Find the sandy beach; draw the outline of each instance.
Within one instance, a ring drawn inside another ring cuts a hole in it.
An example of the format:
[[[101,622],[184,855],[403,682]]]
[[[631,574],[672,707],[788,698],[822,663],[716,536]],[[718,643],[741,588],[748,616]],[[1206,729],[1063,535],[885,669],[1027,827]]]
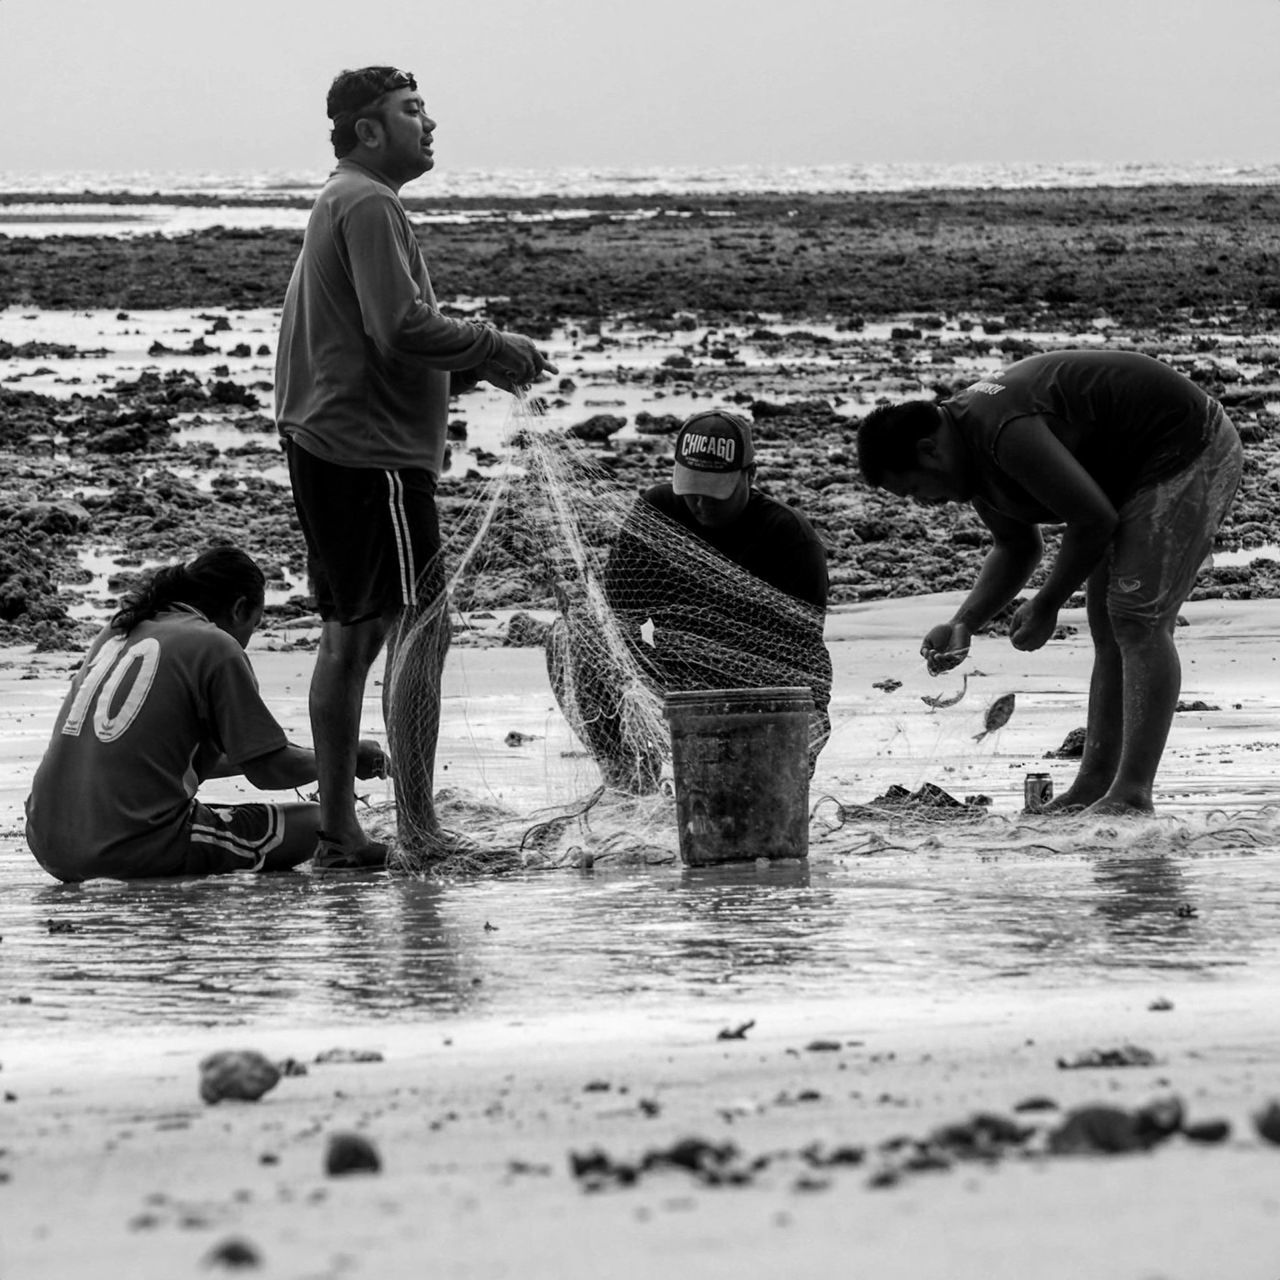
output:
[[[908,675],[897,706],[872,684],[903,667],[903,649],[951,598],[930,597],[837,610],[828,629],[836,665],[835,734],[813,789],[864,802],[894,781],[990,790],[995,814],[986,837],[906,824],[872,827],[907,848],[899,867],[985,842],[993,860],[1033,839],[1064,858],[1103,861],[1109,845],[1162,850],[1190,876],[1206,854],[1220,861],[1203,880],[1225,894],[1218,910],[1188,882],[1180,890],[1231,937],[1271,935],[1216,971],[1171,951],[1168,969],[1120,969],[1078,987],[1050,964],[1040,989],[959,984],[945,969],[908,999],[848,973],[843,989],[763,986],[746,971],[718,992],[690,988],[661,1007],[616,998],[548,1011],[538,1000],[499,1016],[409,1017],[188,1027],[134,1026],[88,1037],[64,1021],[4,1043],[3,1272],[7,1277],[193,1274],[219,1270],[218,1250],[241,1241],[266,1275],[650,1275],[664,1265],[695,1276],[826,1275],[834,1266],[875,1277],[1105,1277],[1174,1280],[1273,1276],[1280,1257],[1279,1151],[1256,1132],[1251,1116],[1280,1094],[1275,818],[1280,693],[1270,668],[1280,624],[1276,602],[1190,604],[1180,636],[1188,674],[1184,693],[1222,710],[1179,715],[1161,779],[1162,819],[1107,829],[1015,823],[1023,770],[1045,766],[1063,783],[1069,763],[1037,759],[1080,720],[1088,643],[1075,637],[1028,658],[991,639],[974,659],[996,685],[1018,687],[1023,702],[992,754],[977,755],[968,732],[980,710],[960,705],[936,747],[900,756],[903,723],[922,742],[930,720]],[[545,721],[545,700],[500,649],[479,649],[452,663],[441,757],[457,774],[503,732]],[[3,673],[3,830],[10,833],[65,675],[56,656],[10,652]],[[1190,1127],[1227,1121],[1230,1136],[1208,1143],[1177,1134],[1147,1152],[1051,1154],[1048,1137],[1079,1107],[1135,1108],[1178,1097]],[[229,1048],[305,1065],[256,1102],[199,1100],[199,1062]],[[254,647],[266,694],[292,730],[302,721],[307,654]],[[985,1112],[1026,1128],[1022,1141],[961,1152],[938,1135]],[[327,1140],[343,1131],[365,1135],[381,1155],[381,1172],[326,1176]],[[23,957],[59,902],[47,895],[6,922],[5,950]],[[1084,1054],[1143,1048],[1150,1062],[1065,1071]],[[839,861],[842,844],[814,819],[813,868]],[[1244,826],[1258,841],[1195,846],[1195,835]],[[317,1062],[332,1049],[377,1055],[378,1061]],[[1251,887],[1242,902],[1231,893],[1243,851]],[[901,918],[900,946],[921,946],[910,917]],[[14,991],[41,979],[19,964]],[[1171,923],[1182,901],[1152,908]],[[657,1159],[676,1149],[692,1167]]]
[[[1266,189],[948,194],[681,204],[667,217],[635,221],[635,202],[601,200],[584,220],[424,230],[442,298],[546,338],[568,372],[547,394],[562,422],[612,415],[602,445],[620,493],[648,484],[670,464],[636,421],[728,400],[755,415],[769,490],[806,510],[831,550],[834,733],[811,787],[810,866],[693,874],[678,867],[669,824],[647,863],[611,864],[600,812],[568,831],[595,859],[476,884],[410,885],[390,876],[323,890],[305,873],[278,887],[58,888],[21,845],[21,807],[68,677],[132,571],[228,535],[270,565],[271,607],[250,651],[268,702],[301,742],[316,629],[270,420],[272,332],[297,233],[0,241],[0,875],[6,1014],[0,1051],[0,1275],[8,1278],[201,1275],[239,1268],[270,1276],[819,1276],[838,1270],[879,1280],[1275,1280],[1280,1274],[1280,1149],[1254,1122],[1280,1095],[1280,680],[1279,540],[1280,304],[1273,276],[1279,193]],[[1092,342],[1160,353],[1223,399],[1246,438],[1246,485],[1178,630],[1184,698],[1157,783],[1157,818],[1127,824],[1021,817],[1023,775],[1045,769],[1065,788],[1073,762],[1047,757],[1083,722],[1090,649],[1081,608],[1063,611],[1064,634],[1033,656],[992,635],[976,642],[966,699],[933,714],[918,641],[954,604],[983,550],[963,512],[924,519],[857,484],[849,425],[878,399],[942,389],[1031,350]],[[504,644],[513,614],[545,616],[550,601],[519,563],[502,565],[502,585],[448,659],[438,780],[461,795],[527,812],[594,782],[548,692],[541,649]],[[442,508],[461,512],[494,472],[507,408],[484,393],[461,398]],[[258,1102],[200,1100],[200,1061],[221,1050],[252,1050],[290,1068]],[[990,798],[977,824],[857,814],[891,785]],[[380,1172],[327,1174],[329,1138],[360,1133],[377,1149]],[[999,735],[975,744],[986,705],[1015,691],[1018,711]],[[365,727],[382,729],[373,686]],[[228,779],[213,798],[248,794]]]

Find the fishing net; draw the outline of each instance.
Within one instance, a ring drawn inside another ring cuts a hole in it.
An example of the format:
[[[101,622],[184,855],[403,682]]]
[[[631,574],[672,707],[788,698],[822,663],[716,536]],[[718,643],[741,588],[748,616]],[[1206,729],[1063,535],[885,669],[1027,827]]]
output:
[[[670,772],[670,738],[662,707],[667,691],[806,686],[815,693],[810,735],[811,767],[829,732],[830,660],[822,638],[822,613],[744,571],[636,496],[643,483],[619,481],[605,458],[520,401],[516,405],[507,455],[477,496],[472,486],[441,490],[438,500],[444,544],[437,572],[446,585],[405,616],[389,650],[384,698],[389,746],[395,769],[395,807],[370,824],[393,834],[400,867],[413,872],[467,873],[538,864],[582,863],[602,856],[631,861],[675,860],[677,846]],[[516,599],[534,606],[509,618],[505,645],[541,644],[546,660],[537,677],[575,739],[562,758],[587,761],[584,767],[547,771],[542,806],[523,808],[450,789],[433,796],[441,669],[448,647],[469,644],[484,621]]]
[[[643,461],[593,448],[517,402],[505,454],[484,484],[443,484],[437,499],[446,543],[421,607],[406,614],[388,656],[383,697],[396,798],[364,815],[370,833],[392,844],[401,871],[436,877],[567,866],[673,863],[680,857],[664,695],[672,689],[809,687],[816,701],[809,740],[811,763],[827,738],[831,669],[818,612],[749,575],[636,497],[670,469],[662,437],[632,443]],[[1275,837],[1274,814],[1251,820],[1230,812],[1119,826],[1106,820],[996,813],[981,790],[1001,777],[992,771],[1014,705],[1007,685],[981,695],[963,679],[958,689],[927,696],[896,678],[875,683],[883,698],[863,700],[856,724],[846,716],[836,731],[857,734],[857,749],[829,754],[858,759],[853,774],[818,776],[810,795],[809,855],[819,858],[938,850],[1102,852],[1149,839],[1187,852]],[[435,757],[443,664],[453,678],[468,647],[501,644],[504,666],[520,673],[520,716],[543,716],[512,731],[481,719],[489,688],[464,689],[449,723],[467,722],[474,768],[439,771]],[[504,755],[503,737],[522,748]]]

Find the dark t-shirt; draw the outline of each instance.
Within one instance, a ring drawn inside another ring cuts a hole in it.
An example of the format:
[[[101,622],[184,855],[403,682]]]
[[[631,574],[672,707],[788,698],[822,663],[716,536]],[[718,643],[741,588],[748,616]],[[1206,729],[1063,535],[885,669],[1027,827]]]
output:
[[[100,875],[135,858],[157,866],[168,856],[179,866],[185,851],[193,799],[198,787],[222,754],[234,767],[288,745],[286,735],[260,697],[249,659],[237,641],[193,609],[177,606],[123,635],[109,628],[98,636],[75,678],[56,719],[52,739],[35,776],[27,808],[29,839],[37,856],[64,871]]]
[[[1042,354],[1016,362],[998,374],[975,383],[941,404],[978,463],[978,497],[1008,517],[1035,523],[1058,519],[1002,471],[1000,452],[1004,432],[1017,429],[1018,420],[1039,416],[1118,508],[1137,491],[1180,471],[1205,448],[1216,403],[1198,386],[1163,362],[1137,352],[1070,350]]]
[[[825,549],[809,521],[799,512],[753,488],[746,507],[737,520],[724,528],[712,529],[700,525],[683,499],[675,494],[669,482],[650,487],[642,496],[643,501],[747,572],[787,594],[824,611],[827,603],[828,579]]]

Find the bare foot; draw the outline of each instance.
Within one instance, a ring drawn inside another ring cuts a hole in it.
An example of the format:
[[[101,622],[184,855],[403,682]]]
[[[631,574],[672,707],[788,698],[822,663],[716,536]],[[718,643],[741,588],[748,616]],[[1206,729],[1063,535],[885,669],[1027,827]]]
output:
[[[1149,802],[1143,803],[1126,800],[1108,793],[1084,810],[1085,816],[1126,817],[1151,816],[1154,812],[1154,806]]]
[[[1051,817],[1068,816],[1082,813],[1087,807],[1084,803],[1072,802],[1065,796],[1052,801],[1038,809],[1024,809],[1023,813],[1032,814],[1038,814]]]
[[[1052,815],[1063,815],[1079,813],[1100,799],[1105,792],[1101,789],[1088,789],[1073,785],[1060,795],[1055,797],[1041,808],[1040,812]]]

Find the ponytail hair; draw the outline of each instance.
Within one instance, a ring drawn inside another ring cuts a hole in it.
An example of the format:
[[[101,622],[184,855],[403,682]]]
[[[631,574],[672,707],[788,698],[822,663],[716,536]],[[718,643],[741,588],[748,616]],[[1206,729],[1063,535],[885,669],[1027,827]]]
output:
[[[189,562],[163,567],[155,571],[126,593],[121,606],[111,619],[110,627],[123,634],[176,604],[187,604],[211,618],[228,612],[241,597],[256,607],[262,603],[265,593],[265,574],[248,554],[233,546],[218,546],[205,551]]]

